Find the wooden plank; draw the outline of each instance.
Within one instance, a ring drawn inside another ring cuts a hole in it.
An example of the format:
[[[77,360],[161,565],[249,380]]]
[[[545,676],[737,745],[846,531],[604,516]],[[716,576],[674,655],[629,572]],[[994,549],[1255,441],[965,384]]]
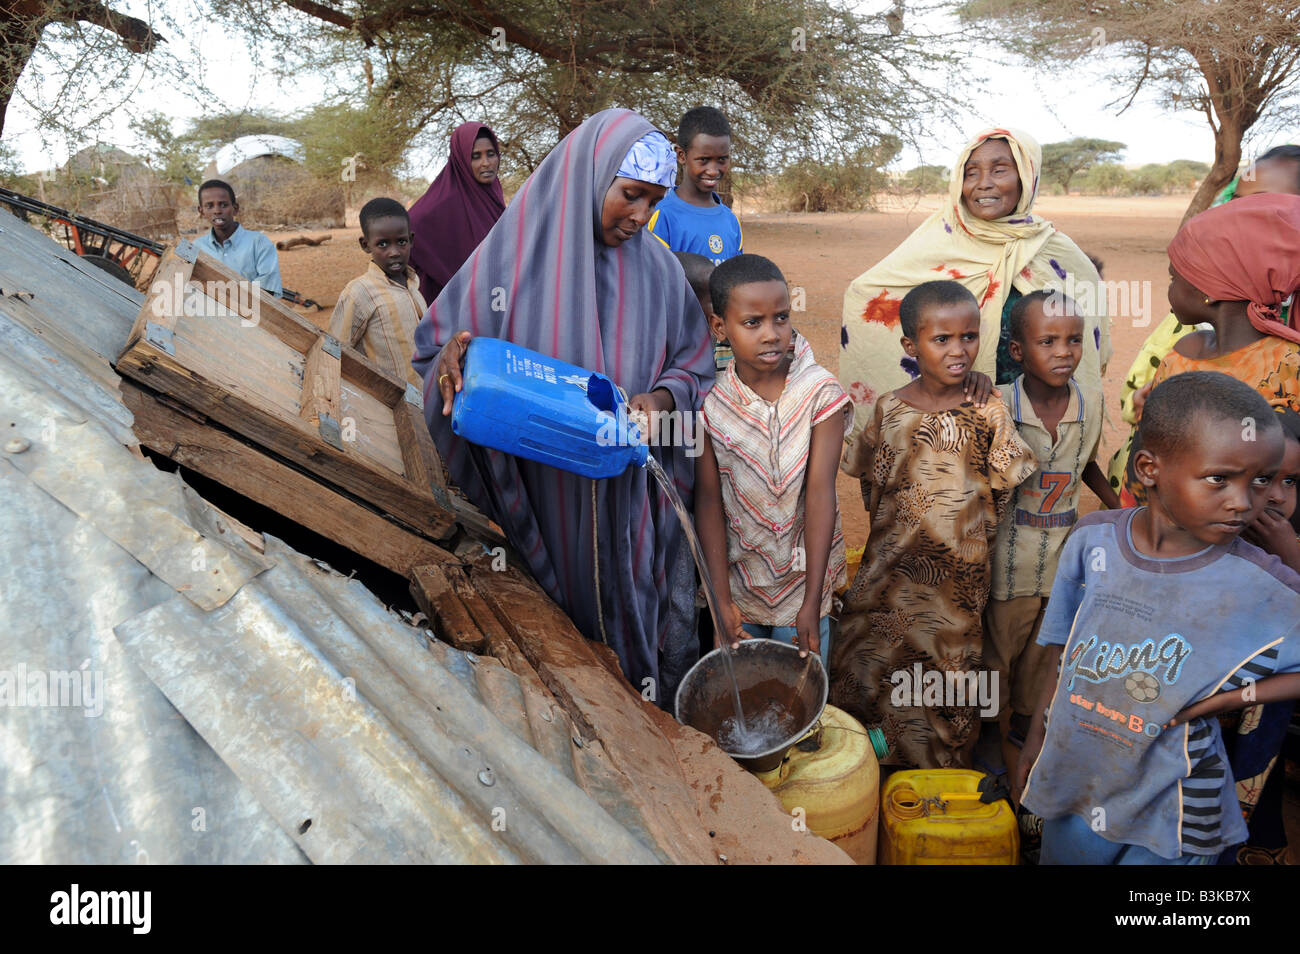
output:
[[[393,407],[405,394],[405,380],[398,384],[398,379],[393,378],[357,350],[344,346],[341,358],[342,373],[345,379],[378,399],[386,406]]]
[[[410,575],[410,591],[420,609],[429,620],[435,634],[441,640],[459,650],[485,654],[487,647],[486,637],[454,590],[443,568],[437,564],[412,568]]]
[[[259,327],[301,353],[306,353],[322,333],[314,324],[292,311],[277,298],[264,292],[254,299],[250,295],[238,293],[237,289],[248,286],[248,280],[211,256],[199,252],[193,267],[193,279],[203,284],[211,283],[229,290],[224,296],[225,305],[254,327]]]
[[[430,619],[439,638],[459,649],[489,655],[498,660],[517,676],[524,687],[546,698],[551,698],[546,685],[502,625],[491,607],[487,605],[459,566],[443,566],[417,567],[411,574],[411,592],[421,609]]]
[[[269,296],[249,297],[250,284],[216,260],[184,245],[163,264],[172,286],[157,286],[140,313],[142,318],[164,312],[171,326],[148,320],[138,322],[141,333],[119,357],[116,369],[156,392],[167,394],[327,482],[370,503],[423,534],[442,541],[455,534],[456,515],[440,480],[441,468],[422,421],[412,413],[405,384],[343,348],[328,335]],[[183,301],[175,301],[177,287],[184,287]],[[185,255],[196,255],[194,263],[182,262]]]
[[[141,443],[179,463],[267,507],[362,556],[404,576],[417,567],[441,563],[458,564],[455,555],[383,518],[378,514],[275,459],[221,429],[198,421],[194,412],[169,406],[165,400],[127,381],[120,382],[124,402],[135,416],[134,431]]]
[[[678,761],[676,751],[649,711],[656,708],[635,692],[618,669],[611,650],[587,641],[535,582],[511,566],[502,572],[487,571],[485,561],[477,561],[468,574],[477,594],[489,606],[519,652],[565,710],[585,745],[599,746],[624,779],[622,797],[634,802],[654,840],[677,860],[695,863],[716,859],[696,805],[695,797]]]
[[[405,477],[420,486],[434,488],[435,497],[440,489],[445,498],[446,486],[441,464],[427,429],[422,411],[403,400],[395,410],[394,418],[396,425],[398,442],[402,452]]]
[[[148,325],[152,323],[170,331],[174,330],[178,314],[182,311],[188,285],[194,268],[194,263],[171,255],[158,270],[150,286],[151,292],[146,298],[134,322],[128,338],[128,345],[146,337]],[[161,306],[158,297],[162,296]]]
[[[338,432],[341,418],[339,343],[327,335],[317,339],[307,353],[304,365],[301,409],[300,416],[314,426],[331,443],[342,440]]]
[[[379,398],[355,386],[354,382],[344,381],[341,386],[341,421],[348,450],[356,452],[396,474],[406,476],[395,418],[395,410],[383,404]]]
[[[197,376],[166,353],[142,340],[118,359],[117,371],[176,399],[259,444],[369,502],[435,540],[448,539],[456,528],[450,514],[438,507],[429,488],[416,485],[399,476],[360,457],[329,445],[300,418],[290,423],[281,416]]]

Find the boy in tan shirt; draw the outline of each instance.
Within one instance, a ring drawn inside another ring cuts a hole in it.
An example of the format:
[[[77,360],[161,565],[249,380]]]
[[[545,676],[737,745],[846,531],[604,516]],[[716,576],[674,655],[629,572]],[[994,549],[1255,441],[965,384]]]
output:
[[[380,367],[420,388],[424,384],[411,365],[415,328],[428,308],[419,291],[419,278],[409,264],[412,236],[407,212],[399,202],[388,198],[376,198],[367,203],[360,211],[361,236],[359,244],[371,257],[371,264],[363,275],[350,281],[341,293],[330,320],[328,333],[343,343],[359,351]]]

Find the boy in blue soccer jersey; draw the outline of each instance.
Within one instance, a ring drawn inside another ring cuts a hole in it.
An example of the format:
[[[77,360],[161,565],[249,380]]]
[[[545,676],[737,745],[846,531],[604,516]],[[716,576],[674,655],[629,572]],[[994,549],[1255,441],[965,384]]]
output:
[[[1284,443],[1277,416],[1255,389],[1220,372],[1183,372],[1159,385],[1146,401],[1133,460],[1135,472],[1147,491],[1147,507],[1094,513],[1081,519],[1066,543],[1037,642],[1061,649],[1060,672],[1039,698],[1047,718],[1034,718],[1012,785],[1026,807],[1044,819],[1040,864],[1211,864],[1225,847],[1247,839],[1217,721],[1199,714],[1189,719],[1183,711],[1226,691],[1249,702],[1296,696],[1297,679],[1274,674],[1300,672],[1300,575],[1239,536],[1265,507],[1274,474],[1282,463]]]
[[[678,184],[656,207],[646,228],[673,252],[690,252],[704,256],[716,265],[743,252],[743,237],[738,219],[714,191],[729,168],[731,143],[731,131],[725,115],[713,107],[697,107],[684,114],[679,125],[676,153],[684,168]]]

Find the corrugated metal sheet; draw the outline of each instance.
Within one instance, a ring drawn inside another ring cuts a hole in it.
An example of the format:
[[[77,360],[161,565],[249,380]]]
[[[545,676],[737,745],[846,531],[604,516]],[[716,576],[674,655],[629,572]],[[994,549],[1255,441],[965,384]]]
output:
[[[654,856],[557,768],[499,721],[474,690],[431,654],[422,633],[394,617],[363,587],[268,539],[267,553],[277,565],[243,586],[227,604],[206,612],[181,595],[115,627],[126,650],[295,839],[303,852],[317,862],[577,862],[654,861]],[[440,647],[443,661],[463,655]]]
[[[435,643],[388,611],[360,583],[340,577],[272,538],[259,555],[177,478],[159,471],[128,448],[130,420],[106,360],[124,343],[140,297],[105,280],[39,234],[0,212],[0,443],[17,440],[0,458],[0,614],[5,620],[0,650],[0,862],[602,861],[643,862],[663,859],[595,755],[575,745],[566,716],[502,667]]]

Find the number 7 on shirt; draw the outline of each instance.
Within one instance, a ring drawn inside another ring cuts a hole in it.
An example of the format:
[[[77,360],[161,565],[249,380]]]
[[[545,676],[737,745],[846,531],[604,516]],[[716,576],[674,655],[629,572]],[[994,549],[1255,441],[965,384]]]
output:
[[[1067,488],[1073,476],[1070,472],[1041,472],[1039,480],[1039,489],[1048,491],[1040,504],[1038,513],[1043,514],[1050,513],[1059,499]]]

